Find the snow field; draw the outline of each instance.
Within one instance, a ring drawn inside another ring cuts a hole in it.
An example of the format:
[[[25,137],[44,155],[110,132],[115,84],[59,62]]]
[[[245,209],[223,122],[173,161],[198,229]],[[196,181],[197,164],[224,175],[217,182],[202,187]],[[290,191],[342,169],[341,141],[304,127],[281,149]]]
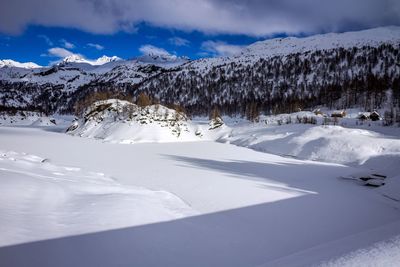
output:
[[[157,121],[158,113],[152,108],[128,121],[111,110],[100,113],[73,130],[74,135],[63,134],[64,126],[57,126],[60,130],[45,130],[53,127],[0,127],[0,204],[0,228],[5,234],[0,237],[0,262],[9,265],[22,265],[35,261],[34,266],[65,266],[118,265],[159,266],[161,261],[165,266],[308,266],[322,263],[328,266],[364,266],[366,262],[394,266],[398,249],[398,241],[389,241],[400,234],[399,191],[399,141],[394,128],[388,127],[385,131],[393,130],[392,136],[379,133],[381,128],[357,129],[338,126],[320,126],[293,123],[279,126],[272,116],[268,124],[225,119],[227,124],[212,131],[207,119],[183,120],[179,122],[190,130],[195,139],[185,139],[184,134],[176,135],[169,123]],[[375,189],[350,180],[341,179],[362,172],[387,174],[386,185]],[[157,108],[162,118],[176,118],[171,110]]]
[[[185,216],[197,214],[176,196],[164,191],[153,191],[138,187],[121,185],[112,178],[101,173],[84,171],[79,167],[66,167],[53,164],[49,160],[33,155],[9,151],[0,151],[0,177],[1,181],[0,194],[0,207],[2,236],[0,240],[0,246],[12,245],[26,242],[99,231],[180,218]]]
[[[132,145],[115,144],[31,128],[15,128],[1,127],[0,145],[8,156],[0,163],[3,168],[14,172],[0,171],[2,197],[2,218],[0,228],[11,235],[2,238],[2,244],[17,244],[0,248],[0,259],[6,264],[35,262],[37,266],[116,265],[158,266],[160,262],[168,266],[273,266],[275,261],[287,262],[286,266],[309,265],[339,257],[344,253],[366,247],[398,234],[400,216],[395,201],[385,197],[377,190],[336,178],[358,172],[358,168],[338,164],[294,159],[260,152],[236,146],[214,142],[142,143]],[[302,257],[289,257],[317,247],[318,253],[311,252]],[[43,158],[50,159],[42,163]],[[101,184],[93,184],[94,180]]]

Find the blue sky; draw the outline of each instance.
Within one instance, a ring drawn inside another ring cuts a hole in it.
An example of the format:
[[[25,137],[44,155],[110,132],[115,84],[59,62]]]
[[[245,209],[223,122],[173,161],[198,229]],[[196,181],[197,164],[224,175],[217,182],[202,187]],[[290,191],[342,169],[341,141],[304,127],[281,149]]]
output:
[[[48,50],[52,48],[63,48],[75,54],[80,54],[89,59],[95,59],[103,55],[112,56],[116,56],[127,59],[139,56],[143,54],[140,50],[141,47],[148,45],[164,49],[170,53],[179,56],[187,56],[192,59],[229,54],[229,47],[233,49],[240,46],[247,45],[266,38],[234,34],[205,34],[198,31],[184,31],[160,28],[142,23],[136,26],[136,32],[118,32],[114,34],[94,34],[75,29],[56,27],[30,26],[21,34],[17,35],[0,34],[0,59],[12,59],[21,62],[26,62],[31,61],[41,65],[46,65],[50,62],[57,61],[59,57],[51,54]],[[218,51],[218,46],[228,46],[228,50]]]
[[[400,1],[395,0],[265,0],[0,0],[0,59],[12,59],[22,62],[32,61],[44,65],[54,62],[67,55],[79,54],[89,59],[95,59],[103,55],[116,56],[126,59],[132,58],[149,51],[174,54],[193,58],[226,55],[238,52],[242,46],[261,40],[279,36],[300,36],[331,32],[340,32],[392,25],[400,25]]]

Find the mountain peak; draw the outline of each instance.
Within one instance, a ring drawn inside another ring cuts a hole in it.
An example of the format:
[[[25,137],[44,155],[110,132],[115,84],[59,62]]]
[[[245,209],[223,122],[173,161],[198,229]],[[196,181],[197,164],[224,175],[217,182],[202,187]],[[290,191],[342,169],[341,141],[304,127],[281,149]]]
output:
[[[101,65],[111,62],[119,61],[122,60],[122,59],[116,56],[111,56],[111,57],[104,55],[93,62],[97,64],[93,64],[96,65]]]
[[[24,63],[19,62],[9,59],[3,59],[5,60],[0,60],[0,68],[7,67],[13,67],[24,68],[29,69],[40,68],[43,67],[37,64],[32,62],[28,62]]]
[[[62,62],[67,63],[87,63],[87,60],[82,57],[82,56],[77,54],[73,54],[73,55],[68,56],[63,59]]]
[[[62,63],[84,63],[95,66],[100,65],[106,64],[106,63],[118,61],[123,59],[116,56],[109,57],[109,56],[104,55],[101,57],[95,60],[90,60],[86,59],[80,55],[76,54],[74,54],[69,56],[68,56],[63,59]]]

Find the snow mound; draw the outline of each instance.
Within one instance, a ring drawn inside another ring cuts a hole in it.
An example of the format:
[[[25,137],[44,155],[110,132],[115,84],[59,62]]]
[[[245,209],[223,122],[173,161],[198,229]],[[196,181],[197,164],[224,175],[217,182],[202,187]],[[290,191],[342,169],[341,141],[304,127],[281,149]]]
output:
[[[83,119],[74,122],[70,127],[67,132],[73,135],[92,138],[101,139],[107,142],[128,144],[132,143],[155,142],[168,142],[208,140],[216,138],[227,131],[224,127],[212,132],[203,126],[192,123],[185,114],[161,105],[153,105],[142,107],[126,101],[111,99],[109,100],[99,101],[91,105],[85,112]]]
[[[386,167],[387,163],[399,162],[400,156],[400,140],[382,135],[370,130],[345,128],[341,126],[318,126],[307,124],[290,124],[278,126],[267,126],[260,124],[256,126],[250,127],[246,125],[234,128],[232,135],[221,141],[228,141],[234,144],[251,148],[256,150],[305,159],[347,164],[367,165],[377,169],[381,168],[385,170],[389,167],[398,170],[395,163]],[[387,156],[392,160],[387,161]]]
[[[112,178],[101,173],[85,171],[77,167],[69,167],[56,165],[49,160],[38,156],[21,153],[0,150],[0,179],[1,183],[0,192],[0,213],[2,217],[0,224],[0,229],[8,229],[0,236],[0,246],[4,246],[27,242],[113,229],[176,219],[196,214],[196,212],[175,195],[166,191],[152,191],[144,188],[132,186],[122,186]]]

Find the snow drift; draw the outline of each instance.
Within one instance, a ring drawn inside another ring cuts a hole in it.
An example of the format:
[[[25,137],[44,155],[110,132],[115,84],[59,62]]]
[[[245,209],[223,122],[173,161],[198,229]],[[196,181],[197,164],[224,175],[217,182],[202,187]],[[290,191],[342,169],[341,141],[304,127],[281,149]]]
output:
[[[400,140],[391,136],[378,133],[374,127],[367,129],[363,129],[351,128],[350,121],[347,121],[347,126],[322,125],[304,124],[295,123],[295,118],[297,114],[291,114],[293,123],[285,124],[285,115],[271,116],[263,119],[268,125],[262,123],[251,125],[247,123],[234,127],[231,135],[227,138],[223,138],[221,141],[228,142],[237,145],[251,148],[260,151],[305,159],[345,164],[360,165],[364,165],[376,169],[382,169],[390,175],[394,175],[399,169],[398,164],[400,157]],[[320,124],[322,119],[316,116],[316,123]],[[311,116],[311,111],[300,115],[307,115]],[[353,124],[357,121],[353,119]],[[283,121],[283,126],[279,124]],[[395,128],[391,128],[395,132]]]
[[[2,216],[0,227],[8,230],[3,232],[0,241],[0,247],[8,245],[91,232],[171,220],[196,214],[196,212],[186,205],[180,198],[166,191],[154,191],[140,187],[130,186],[122,186],[112,178],[98,172],[85,171],[79,167],[67,166],[60,166],[51,162],[51,160],[34,155],[9,151],[0,151],[0,169],[1,173],[0,202],[0,212]],[[100,216],[101,220],[92,220],[96,216]]]

